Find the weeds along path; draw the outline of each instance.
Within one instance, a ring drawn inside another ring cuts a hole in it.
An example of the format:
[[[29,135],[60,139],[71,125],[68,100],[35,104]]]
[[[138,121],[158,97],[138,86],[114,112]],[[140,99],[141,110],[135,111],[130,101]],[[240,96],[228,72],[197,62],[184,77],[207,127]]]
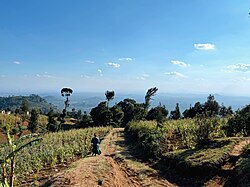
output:
[[[243,147],[249,144],[250,144],[250,137],[247,137],[243,139],[243,140],[236,144],[232,150],[229,155],[229,159],[221,166],[221,169],[219,173],[210,180],[207,182],[206,182],[204,186],[208,187],[227,186],[234,186],[236,181],[235,180],[235,167],[236,163],[240,158],[242,155],[243,151]]]
[[[109,134],[101,143],[100,147],[102,151],[102,154],[97,156],[89,156],[83,159],[81,159],[71,165],[69,169],[58,174],[49,182],[51,186],[56,186],[64,187],[68,186],[89,187],[101,186],[106,187],[128,187],[151,186],[174,186],[167,181],[162,179],[158,178],[157,172],[148,167],[140,162],[136,162],[134,158],[128,154],[127,148],[124,142],[123,128],[114,128]]]

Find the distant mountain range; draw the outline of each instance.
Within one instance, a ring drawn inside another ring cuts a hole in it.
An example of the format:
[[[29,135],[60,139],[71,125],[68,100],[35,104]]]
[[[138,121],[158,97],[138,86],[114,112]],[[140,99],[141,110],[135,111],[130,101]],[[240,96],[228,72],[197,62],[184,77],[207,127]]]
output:
[[[0,97],[0,109],[4,109],[9,108],[13,110],[14,109],[20,106],[23,100],[27,100],[32,108],[37,107],[47,112],[51,107],[60,111],[64,108],[64,104],[65,98],[57,93],[51,93],[47,94],[40,94],[40,96],[34,94],[27,96],[14,96]],[[156,106],[160,104],[165,106],[170,111],[174,110],[176,103],[179,103],[180,108],[182,112],[186,109],[198,102],[204,103],[207,99],[208,95],[202,94],[176,94],[160,93],[152,97],[151,104],[152,107]],[[106,100],[104,93],[73,93],[69,98],[70,102],[70,106],[68,110],[72,110],[72,108],[88,112],[94,107],[98,105],[102,101]],[[235,110],[243,107],[250,103],[250,97],[229,96],[225,96],[217,94],[214,94],[216,100],[221,106],[222,102],[226,107],[231,106]],[[110,102],[110,106],[123,100],[126,98],[130,98],[135,100],[139,103],[144,102],[144,95],[136,94],[115,94],[115,98]]]
[[[4,110],[9,109],[12,111],[14,111],[18,108],[20,108],[23,102],[23,101],[27,101],[29,109],[31,110],[31,109],[35,108],[42,109],[40,110],[44,113],[48,113],[51,107],[52,108],[55,110],[58,110],[58,108],[54,105],[50,103],[49,103],[43,98],[37,95],[33,94],[32,94],[28,96],[16,96],[0,97],[0,110]]]
[[[207,99],[208,95],[202,94],[176,94],[160,93],[152,97],[151,104],[152,107],[156,106],[160,104],[165,106],[170,111],[175,109],[176,103],[180,103],[179,104],[181,111],[183,111],[188,108],[192,105],[199,101],[199,102],[204,103]],[[70,97],[70,109],[75,108],[76,110],[80,110],[89,112],[92,108],[98,105],[101,101],[105,101],[105,93],[73,93]],[[231,106],[235,110],[243,107],[250,103],[250,97],[230,96],[225,96],[217,94],[214,94],[216,100],[221,106],[222,102],[226,107]],[[144,102],[144,95],[136,94],[116,94],[114,100],[110,101],[110,106],[114,105],[114,104],[119,102],[126,98],[130,98],[135,100],[140,103]],[[64,98],[59,94],[51,94],[48,96],[44,95],[43,98],[54,105],[62,109],[64,106],[64,102],[65,98]]]

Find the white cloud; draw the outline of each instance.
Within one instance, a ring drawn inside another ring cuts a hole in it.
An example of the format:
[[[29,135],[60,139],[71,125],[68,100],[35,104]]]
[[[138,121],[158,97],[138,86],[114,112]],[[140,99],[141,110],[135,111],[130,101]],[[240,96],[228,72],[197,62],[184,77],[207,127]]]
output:
[[[94,61],[86,60],[85,62],[90,64],[94,64],[95,62]]]
[[[132,61],[133,59],[128,57],[126,58],[119,58],[118,61]]]
[[[109,62],[108,64],[107,62],[107,65],[115,68],[119,68],[120,66],[120,64],[116,63]]]
[[[241,63],[237,64],[229,65],[225,68],[229,69],[225,71],[227,72],[246,72],[250,71],[249,67],[250,69],[250,64],[244,64]]]
[[[14,61],[13,63],[17,65],[20,65],[22,63],[18,61]]]
[[[34,76],[41,78],[56,78],[56,77],[48,74],[48,72],[43,73],[45,74],[37,74]],[[28,76],[26,75],[25,75],[26,77]]]
[[[96,70],[98,71],[100,76],[103,76],[102,71],[101,69]]]
[[[242,81],[250,81],[250,78],[244,77],[242,77]]]
[[[48,78],[53,78],[53,76],[45,74],[44,76],[43,74],[43,77]]]
[[[145,74],[142,74],[143,77],[149,77],[149,74],[143,73]]]
[[[176,78],[186,78],[186,76],[181,73],[177,72],[167,72],[164,74],[175,77]]]
[[[142,80],[146,80],[146,78],[144,77],[137,77],[137,79]]]
[[[176,60],[172,60],[171,63],[175,65],[177,65],[181,67],[187,67],[191,65],[189,64],[187,64],[184,62]]]
[[[81,75],[81,79],[82,78],[90,79],[91,77],[87,75]]]
[[[149,76],[149,74],[143,73],[142,75],[136,78],[137,79],[142,80],[146,80]]]
[[[205,44],[194,44],[194,47],[199,50],[214,50],[215,49],[215,45],[207,43]]]

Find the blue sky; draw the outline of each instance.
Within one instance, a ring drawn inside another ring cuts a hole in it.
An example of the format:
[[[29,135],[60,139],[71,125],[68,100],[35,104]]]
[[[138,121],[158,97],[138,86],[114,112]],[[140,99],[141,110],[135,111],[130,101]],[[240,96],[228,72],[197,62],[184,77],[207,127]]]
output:
[[[184,0],[98,0],[77,0],[71,1],[67,0],[11,0],[0,0],[0,78],[1,92],[29,92],[33,93],[58,91],[63,87],[71,87],[74,91],[103,92],[107,90],[114,90],[118,92],[145,92],[148,88],[156,86],[161,92],[182,93],[218,93],[230,95],[249,95],[250,91],[250,1],[242,0],[237,1],[233,0],[192,0],[188,1]]]

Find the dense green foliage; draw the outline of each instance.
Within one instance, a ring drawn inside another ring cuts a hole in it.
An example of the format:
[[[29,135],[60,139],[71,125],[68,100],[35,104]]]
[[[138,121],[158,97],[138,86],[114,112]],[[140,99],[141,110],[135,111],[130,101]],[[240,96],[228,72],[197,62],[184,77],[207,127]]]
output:
[[[49,104],[46,100],[41,97],[33,94],[29,96],[14,96],[4,97],[0,97],[0,110],[6,110],[8,109],[14,112],[17,110],[17,112],[18,112],[29,109],[36,108],[40,109],[43,112],[41,113],[46,113],[52,108],[56,110],[57,110],[55,106],[51,104]]]
[[[207,98],[207,100],[205,103],[201,104],[200,102],[196,102],[193,107],[191,105],[190,108],[185,110],[183,113],[183,117],[186,118],[193,118],[198,115],[203,114],[205,114],[210,117],[215,116],[227,117],[233,115],[233,112],[231,106],[227,107],[229,108],[225,107],[222,103],[222,105],[221,107],[217,101],[216,101],[214,96],[210,94]]]
[[[170,117],[168,118],[175,120],[180,119],[181,118],[181,114],[179,106],[179,103],[176,103],[176,105],[175,110],[170,112]]]
[[[145,112],[144,105],[140,103],[137,103],[135,100],[127,98],[122,101],[121,101],[117,104],[121,109],[123,111],[124,115],[122,119],[122,127],[125,127],[127,123],[133,120],[139,120],[143,119],[144,113]]]
[[[122,112],[121,108],[116,105],[108,109],[107,102],[103,101],[105,102],[98,103],[100,104],[98,106],[93,108],[90,113],[91,118],[93,121],[93,123],[91,123],[91,121],[87,115],[85,113],[83,120],[85,120],[85,124],[83,124],[83,126],[87,126],[90,125],[94,126],[98,126],[105,125],[103,126],[111,125],[115,127],[119,127],[121,125],[121,121],[124,115],[123,110]]]
[[[156,120],[160,122],[164,121],[165,120],[166,120],[168,114],[168,110],[166,109],[165,105],[161,106],[160,104],[159,106],[151,108],[148,112],[146,118],[148,120]]]
[[[131,122],[126,126],[126,130],[136,141],[140,142],[142,147],[145,147],[145,143],[143,143],[147,138],[147,136],[150,136],[153,134],[160,134],[161,140],[163,143],[158,145],[164,152],[176,150],[180,149],[193,148],[217,138],[225,137],[224,131],[222,130],[222,126],[227,122],[225,119],[215,118],[203,118],[198,118],[192,119],[172,120],[164,121],[162,129],[158,127],[156,121],[135,121]],[[153,141],[160,142],[157,135],[153,140],[151,136],[151,139]],[[150,145],[150,142],[146,143]]]
[[[33,174],[38,172],[44,168],[53,166],[57,164],[71,162],[75,157],[80,156],[85,157],[91,150],[91,139],[94,133],[97,133],[98,136],[102,138],[110,131],[110,127],[99,127],[97,128],[89,128],[82,130],[73,130],[62,132],[45,134],[42,138],[41,142],[38,144],[28,148],[24,148],[19,154],[16,159],[17,164],[16,165],[17,179],[19,181],[28,174]],[[0,159],[4,158],[10,151],[4,144],[0,146]]]
[[[32,109],[30,118],[28,126],[28,129],[33,133],[37,131],[38,127],[39,114],[38,110],[34,109]]]
[[[175,168],[181,172],[187,172],[191,174],[207,173],[212,172],[220,168],[221,164],[227,159],[229,158],[229,154],[233,147],[241,138],[226,138],[222,126],[228,121],[218,118],[203,118],[199,117],[199,118],[184,120],[169,120],[164,123],[162,128],[158,127],[156,122],[152,121],[137,121],[131,122],[127,125],[126,130],[127,135],[133,140],[137,147],[142,153],[144,158],[160,159],[165,164]]]
[[[250,136],[250,105],[247,105],[247,106],[243,108],[240,110],[236,111],[236,115],[231,118],[228,123],[225,127],[225,129],[227,133],[228,136],[238,136],[236,135]]]

